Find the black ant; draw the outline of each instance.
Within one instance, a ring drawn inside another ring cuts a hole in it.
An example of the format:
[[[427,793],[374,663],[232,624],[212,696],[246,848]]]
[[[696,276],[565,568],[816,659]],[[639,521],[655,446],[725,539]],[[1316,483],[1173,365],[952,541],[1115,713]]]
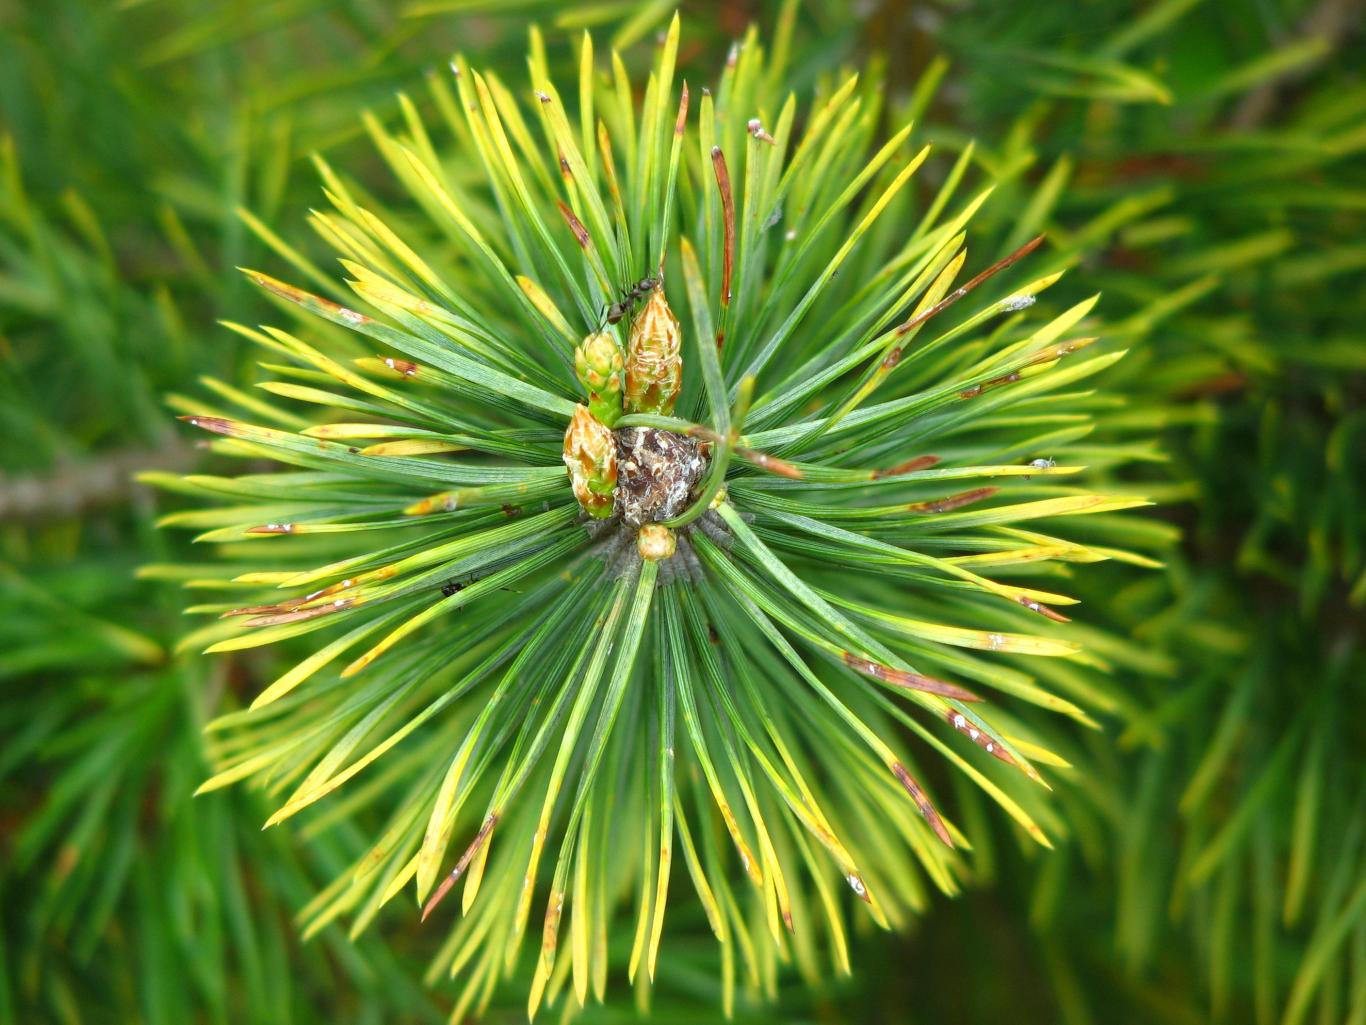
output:
[[[449,581],[443,585],[440,590],[443,597],[450,597],[483,578],[478,575],[462,581]],[[510,587],[504,587],[500,590],[516,593],[522,593]]]
[[[621,321],[634,307],[639,300],[657,288],[660,282],[658,277],[648,276],[641,279],[625,291],[620,299],[604,308],[604,325],[614,325]]]

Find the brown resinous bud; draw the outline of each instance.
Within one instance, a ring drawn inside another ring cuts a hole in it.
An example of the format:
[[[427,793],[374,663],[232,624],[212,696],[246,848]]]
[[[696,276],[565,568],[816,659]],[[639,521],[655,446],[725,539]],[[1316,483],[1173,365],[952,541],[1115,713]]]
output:
[[[620,350],[612,334],[604,331],[587,335],[576,349],[574,356],[576,374],[588,396],[588,407],[593,416],[608,428],[614,427],[623,413],[622,382],[624,363]]]
[[[632,322],[625,369],[625,408],[628,413],[645,413],[667,415],[672,412],[681,388],[682,374],[679,325],[666,300],[661,286],[652,292],[646,305]]]
[[[617,475],[616,445],[612,432],[591,413],[588,408],[581,404],[576,406],[573,416],[564,438],[563,459],[568,469],[575,497],[589,515],[599,518],[612,516]]]

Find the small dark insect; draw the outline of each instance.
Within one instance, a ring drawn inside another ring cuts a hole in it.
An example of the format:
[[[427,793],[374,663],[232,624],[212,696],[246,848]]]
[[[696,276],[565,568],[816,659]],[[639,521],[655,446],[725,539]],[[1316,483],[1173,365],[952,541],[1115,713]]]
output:
[[[659,281],[658,277],[649,276],[641,279],[633,285],[626,289],[619,300],[607,306],[603,311],[604,323],[614,325],[621,321],[624,316],[631,312],[637,302],[658,287]]]
[[[448,597],[463,590],[478,581],[481,577],[476,576],[462,581],[449,581],[441,587],[441,593],[444,597]],[[512,588],[504,587],[499,590],[521,593],[523,593]]]

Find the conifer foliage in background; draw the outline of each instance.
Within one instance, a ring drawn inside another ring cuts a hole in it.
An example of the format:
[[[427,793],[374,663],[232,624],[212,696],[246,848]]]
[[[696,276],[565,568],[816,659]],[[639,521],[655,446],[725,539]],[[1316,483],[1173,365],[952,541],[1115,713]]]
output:
[[[976,148],[1008,196],[1051,196],[1030,208],[1029,224],[1063,249],[1086,249],[1071,279],[1103,292],[1116,339],[1145,339],[1115,370],[1132,419],[1145,418],[1160,430],[1170,484],[1150,483],[1185,536],[1166,573],[1095,591],[1096,573],[1077,581],[1087,608],[1100,604],[1154,656],[1141,675],[1125,664],[1116,691],[1129,695],[1114,741],[1122,757],[1095,750],[1078,802],[1063,794],[1076,842],[1061,858],[1035,859],[1038,872],[997,865],[1041,939],[1058,1012],[1077,1022],[1114,1020],[1117,992],[1137,1006],[1130,1019],[1284,1022],[1366,1019],[1366,841],[1360,828],[1366,782],[1359,717],[1366,666],[1361,640],[1366,556],[1360,489],[1366,454],[1361,435],[1366,353],[1362,340],[1363,109],[1361,12],[1341,3],[1211,4],[1171,0],[1133,11],[1118,5],[993,11],[974,19],[947,18],[930,35],[888,10],[876,29],[904,50],[946,52],[957,88],[930,107],[934,133],[953,147],[956,124],[994,125],[1004,146]],[[1021,106],[1022,86],[1037,98]]]
[[[847,970],[847,903],[884,927],[906,922],[927,887],[956,891],[965,834],[923,780],[926,762],[943,757],[1041,843],[1049,842],[1029,810],[1056,755],[1036,740],[1036,713],[1091,722],[1066,674],[1029,676],[1012,665],[1089,658],[1060,632],[1071,597],[1034,582],[1056,564],[1141,560],[1108,543],[1104,514],[1145,502],[1085,488],[1056,424],[1084,425],[1094,400],[1077,387],[1123,354],[1095,354],[1094,296],[1038,319],[1029,310],[1061,274],[1029,275],[1036,239],[984,259],[969,256],[972,218],[993,191],[955,171],[920,199],[907,187],[930,156],[908,124],[878,143],[878,97],[852,77],[824,85],[805,114],[782,84],[790,38],[780,35],[770,56],[752,32],[699,97],[674,82],[680,23],[673,21],[643,89],[633,90],[618,59],[599,65],[585,36],[577,83],[558,89],[534,34],[526,86],[457,63],[428,84],[450,146],[405,101],[402,131],[370,130],[408,200],[388,205],[321,165],[331,212],[315,211],[312,226],[340,252],[344,287],[283,244],[278,249],[323,295],[247,271],[293,318],[288,327],[228,325],[266,350],[265,399],[215,387],[227,406],[198,406],[181,418],[220,437],[213,450],[253,461],[249,473],[152,480],[220,503],[166,517],[220,547],[234,567],[155,570],[229,592],[192,610],[216,617],[193,641],[225,653],[308,636],[307,656],[214,725],[218,769],[205,790],[252,778],[276,796],[275,825],[327,799],[374,820],[373,845],[305,910],[311,928],[347,914],[356,932],[412,883],[425,918],[463,910],[432,970],[459,976],[461,1008],[486,1004],[531,934],[539,937],[527,1005],[606,994],[609,934],[622,919],[633,939],[626,973],[647,988],[661,954],[666,909],[686,882],[721,947],[722,1003],[738,985],[776,995],[778,965],[793,959],[811,978]]]
[[[370,986],[384,993],[383,1006],[419,1014],[431,1004],[384,947],[357,948],[334,934],[309,951],[296,940],[291,915],[312,889],[311,870],[289,846],[258,831],[259,806],[250,798],[194,803],[192,794],[208,770],[200,732],[229,687],[229,673],[185,661],[170,651],[182,628],[163,588],[134,580],[139,561],[166,555],[147,494],[130,486],[137,464],[187,465],[192,457],[165,432],[161,389],[188,370],[189,349],[168,280],[151,296],[121,279],[115,251],[92,207],[74,192],[65,197],[65,224],[31,195],[12,146],[5,149],[0,177],[0,250],[3,260],[5,474],[0,477],[0,598],[0,687],[3,930],[0,934],[0,1021],[135,1020],[169,1024],[191,1020],[308,1020],[318,994],[347,977],[358,1005]],[[342,858],[335,845],[317,853],[324,860]]]

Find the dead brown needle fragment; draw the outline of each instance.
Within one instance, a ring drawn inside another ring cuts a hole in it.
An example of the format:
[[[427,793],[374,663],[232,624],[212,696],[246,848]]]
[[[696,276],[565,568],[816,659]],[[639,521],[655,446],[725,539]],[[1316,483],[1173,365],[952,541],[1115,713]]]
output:
[[[497,814],[490,814],[485,819],[474,839],[461,857],[452,871],[436,889],[424,905],[420,920],[425,921],[463,874],[473,857],[488,840],[498,818]]]
[[[841,655],[845,664],[863,674],[901,688],[935,694],[960,701],[975,702],[981,700],[979,695],[953,684],[907,670],[901,670],[847,651]]]
[[[896,335],[905,335],[954,304],[987,280],[1008,268],[1038,247],[1045,239],[1045,235],[1039,235],[1023,245],[1001,260],[981,272],[962,286],[952,292],[939,302],[913,317],[896,328]]]

